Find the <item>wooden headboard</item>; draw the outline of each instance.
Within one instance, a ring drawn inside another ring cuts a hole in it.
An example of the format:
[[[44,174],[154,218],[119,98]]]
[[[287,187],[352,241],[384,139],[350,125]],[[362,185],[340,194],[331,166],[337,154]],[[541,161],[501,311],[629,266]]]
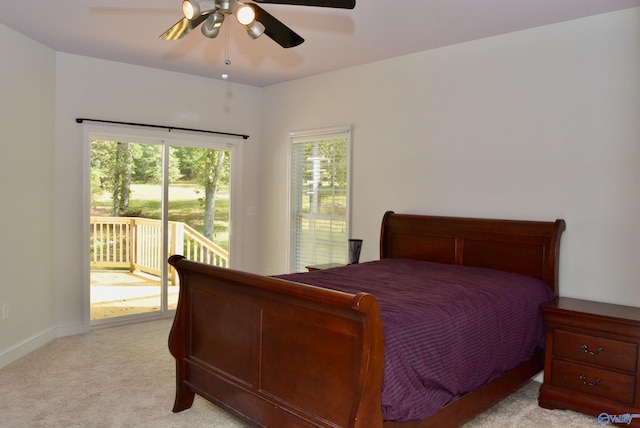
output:
[[[493,220],[469,218],[396,214],[392,211],[387,211],[384,216],[381,229],[380,258],[410,258],[442,263],[489,268],[517,273],[542,279],[553,292],[557,293],[560,236],[566,227],[563,219],[552,222],[512,220]]]

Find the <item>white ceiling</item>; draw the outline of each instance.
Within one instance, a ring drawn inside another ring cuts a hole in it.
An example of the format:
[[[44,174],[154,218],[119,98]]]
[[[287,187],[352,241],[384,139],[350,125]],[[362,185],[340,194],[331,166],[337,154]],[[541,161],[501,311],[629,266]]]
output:
[[[270,4],[262,3],[262,7],[307,40],[300,46],[284,49],[264,35],[255,40],[250,39],[243,28],[233,20],[227,20],[228,37],[224,31],[215,39],[206,39],[197,29],[178,41],[162,41],[158,36],[182,18],[181,0],[1,0],[0,5],[0,22],[13,29],[57,51],[221,79],[222,73],[228,73],[230,81],[261,87],[351,66],[486,37],[632,7],[640,7],[640,0],[356,0],[356,7],[352,10]],[[231,61],[231,65],[224,65],[227,58]]]

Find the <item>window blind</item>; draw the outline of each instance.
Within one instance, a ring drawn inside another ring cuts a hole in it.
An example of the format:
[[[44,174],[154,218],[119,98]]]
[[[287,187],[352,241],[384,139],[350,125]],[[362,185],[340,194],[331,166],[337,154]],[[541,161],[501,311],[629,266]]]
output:
[[[328,263],[346,263],[348,254],[349,218],[350,136],[349,127],[329,130],[312,131],[291,134],[290,217],[290,271],[297,272],[305,270],[305,266]]]

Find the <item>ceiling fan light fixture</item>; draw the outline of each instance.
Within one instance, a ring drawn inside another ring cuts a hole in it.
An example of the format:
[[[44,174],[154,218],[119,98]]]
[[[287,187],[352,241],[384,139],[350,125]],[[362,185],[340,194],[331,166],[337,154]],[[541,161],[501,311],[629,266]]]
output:
[[[216,4],[215,0],[184,0],[182,4],[182,8],[184,16],[188,19],[191,20],[195,19],[201,16],[212,12],[216,10]]]
[[[251,6],[244,4],[238,8],[235,12],[236,18],[241,25],[248,26],[255,21],[255,15],[256,15],[254,10]]]
[[[265,30],[265,26],[261,23],[258,21],[253,21],[253,23],[245,26],[247,30],[247,32],[252,39],[256,39],[261,36],[264,32]]]
[[[160,38],[166,40],[174,40],[179,39],[202,24],[207,23],[201,27],[202,32],[206,37],[213,38],[218,35],[221,23],[230,15],[234,15],[239,23],[246,29],[249,36],[254,39],[264,34],[282,47],[289,48],[297,46],[304,42],[303,38],[260,6],[257,4],[266,3],[352,9],[355,5],[356,0],[254,0],[243,4],[243,0],[183,0],[182,4],[184,17],[161,35]]]
[[[215,38],[218,34],[221,26],[225,19],[224,15],[218,12],[209,15],[202,25],[201,30],[203,35],[209,38]]]

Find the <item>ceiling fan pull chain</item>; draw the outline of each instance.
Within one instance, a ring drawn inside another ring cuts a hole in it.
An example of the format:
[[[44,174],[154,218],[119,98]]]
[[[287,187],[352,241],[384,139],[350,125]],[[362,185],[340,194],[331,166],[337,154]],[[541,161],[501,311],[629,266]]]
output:
[[[229,58],[229,26],[228,21],[227,19],[224,25],[225,25],[225,60],[224,62],[226,66],[230,66],[231,62]],[[223,72],[221,76],[223,80],[227,80],[229,78],[229,74],[227,72]]]
[[[229,59],[229,29],[228,20],[227,23],[225,27],[225,64],[230,66],[231,62]]]

